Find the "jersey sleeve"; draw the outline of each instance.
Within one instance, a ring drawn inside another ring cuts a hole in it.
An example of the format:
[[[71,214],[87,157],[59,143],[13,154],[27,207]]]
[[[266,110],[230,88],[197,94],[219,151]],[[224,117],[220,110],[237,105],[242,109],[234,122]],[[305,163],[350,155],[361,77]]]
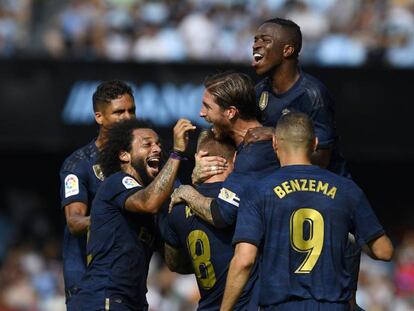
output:
[[[226,180],[223,185],[217,197],[211,207],[211,210],[214,223],[219,227],[225,227],[233,225],[235,223],[237,215],[237,210],[239,206],[240,202],[240,195],[243,191],[243,183],[240,174],[232,173]]]
[[[60,186],[61,206],[62,208],[71,203],[76,202],[82,202],[88,205],[88,198],[87,181],[88,175],[87,171],[88,167],[84,162],[80,160],[76,163],[72,165],[67,164],[68,161],[76,161],[73,159],[69,159],[65,161],[65,162],[59,174],[60,178],[61,188]]]
[[[125,208],[125,203],[129,196],[133,195],[136,192],[144,188],[132,177],[127,175],[121,174],[115,174],[117,175],[112,175],[103,188],[100,189],[104,200],[112,203],[112,205],[117,207],[121,210]]]
[[[320,91],[314,97],[312,104],[312,111],[310,112],[310,116],[314,124],[315,130],[315,134],[318,138],[319,144],[319,148],[325,148],[329,147],[333,143],[336,138],[335,121],[334,119],[333,102],[330,96],[324,92]]]
[[[353,217],[355,229],[355,238],[360,247],[385,233],[383,228],[370,205],[365,195],[364,195],[360,189],[361,194],[358,202],[353,212]]]
[[[233,245],[242,242],[246,242],[254,245],[259,247],[264,235],[265,224],[263,220],[263,208],[261,205],[260,195],[259,197],[255,188],[249,187],[243,194],[240,201],[240,205],[238,210],[236,226],[235,231],[233,238]]]

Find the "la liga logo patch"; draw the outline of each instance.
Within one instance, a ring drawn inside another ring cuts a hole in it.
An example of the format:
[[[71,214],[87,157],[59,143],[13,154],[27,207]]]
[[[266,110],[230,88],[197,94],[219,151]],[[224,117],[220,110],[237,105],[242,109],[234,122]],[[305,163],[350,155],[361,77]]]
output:
[[[127,176],[122,179],[122,181],[123,185],[127,188],[125,189],[129,189],[140,186],[138,182],[134,179],[131,177]]]
[[[79,181],[77,176],[73,174],[68,174],[70,175],[67,175],[64,181],[65,189],[65,198],[75,195],[79,193]]]

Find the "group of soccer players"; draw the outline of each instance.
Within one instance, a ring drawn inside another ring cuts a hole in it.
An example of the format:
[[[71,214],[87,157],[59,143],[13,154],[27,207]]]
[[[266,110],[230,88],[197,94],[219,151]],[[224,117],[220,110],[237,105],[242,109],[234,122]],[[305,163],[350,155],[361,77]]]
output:
[[[67,222],[64,239],[64,276],[68,310],[147,310],[146,283],[149,262],[153,252],[159,249],[171,271],[195,274],[201,295],[199,310],[289,310],[357,310],[354,299],[361,246],[365,246],[373,259],[391,260],[393,247],[363,193],[352,180],[338,147],[332,101],[328,92],[321,82],[300,70],[298,60],[302,41],[300,29],[293,21],[276,18],[265,22],[258,28],[254,40],[252,65],[258,74],[267,76],[255,87],[250,77],[242,73],[226,72],[206,77],[200,114],[212,127],[199,135],[197,146],[196,163],[192,176],[193,185],[179,185],[177,178],[180,162],[185,160],[189,134],[196,129],[189,120],[179,119],[174,128],[174,146],[166,162],[161,157],[162,150],[157,133],[147,124],[136,120],[134,98],[130,87],[121,81],[108,81],[99,85],[93,96],[95,118],[99,128],[98,137],[66,159],[60,172],[62,204]],[[355,237],[356,243],[349,242],[349,235]]]

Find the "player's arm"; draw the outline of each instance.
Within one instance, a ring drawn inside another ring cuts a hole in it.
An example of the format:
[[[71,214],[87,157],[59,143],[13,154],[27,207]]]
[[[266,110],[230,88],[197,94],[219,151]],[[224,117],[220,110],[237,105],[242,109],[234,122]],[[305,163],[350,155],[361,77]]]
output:
[[[170,212],[173,206],[179,203],[185,202],[195,213],[199,217],[210,224],[214,225],[214,222],[211,211],[211,205],[213,201],[213,198],[206,197],[201,194],[195,189],[191,186],[187,185],[181,185],[179,188],[175,189],[171,197],[170,206]]]
[[[160,208],[162,204],[171,194],[175,180],[177,176],[180,160],[175,157],[170,157],[162,169],[152,182],[145,188],[138,191],[129,197],[128,198],[125,203],[125,208],[130,211],[135,212],[156,213]],[[189,120],[184,119],[180,119],[174,127],[174,150],[181,152],[185,151],[188,144],[188,132],[195,129]]]
[[[65,216],[67,224],[69,230],[72,235],[81,235],[86,233],[90,224],[90,217],[86,215],[88,210],[88,206],[82,202],[72,202],[64,207]]]
[[[372,258],[376,260],[389,261],[391,260],[393,255],[394,249],[391,241],[387,235],[385,234],[384,234],[379,237],[369,242],[364,246],[363,247],[364,252],[365,252]]]
[[[257,256],[257,247],[252,244],[244,242],[239,242],[236,246],[234,255],[231,261],[226,281],[226,284],[223,299],[220,310],[222,311],[229,310],[233,310],[233,308],[242,293],[243,289],[248,281]]]
[[[164,243],[164,256],[165,262],[168,267],[172,272],[176,272],[182,274],[190,274],[194,273],[193,265],[192,264],[189,257],[180,249],[177,249],[171,246],[167,243]]]

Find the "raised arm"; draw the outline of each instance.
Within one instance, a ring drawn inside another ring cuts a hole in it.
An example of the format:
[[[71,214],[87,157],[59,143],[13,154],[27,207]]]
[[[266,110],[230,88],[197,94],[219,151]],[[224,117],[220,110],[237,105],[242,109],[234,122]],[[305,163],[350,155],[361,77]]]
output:
[[[178,153],[173,153],[157,176],[154,179],[147,187],[138,191],[126,199],[125,208],[134,212],[156,213],[159,209],[165,200],[169,197],[172,192],[174,182],[177,176],[179,166],[181,158],[178,154],[186,150],[188,143],[188,132],[195,129],[189,120],[184,119],[180,119],[174,127],[174,150]]]

